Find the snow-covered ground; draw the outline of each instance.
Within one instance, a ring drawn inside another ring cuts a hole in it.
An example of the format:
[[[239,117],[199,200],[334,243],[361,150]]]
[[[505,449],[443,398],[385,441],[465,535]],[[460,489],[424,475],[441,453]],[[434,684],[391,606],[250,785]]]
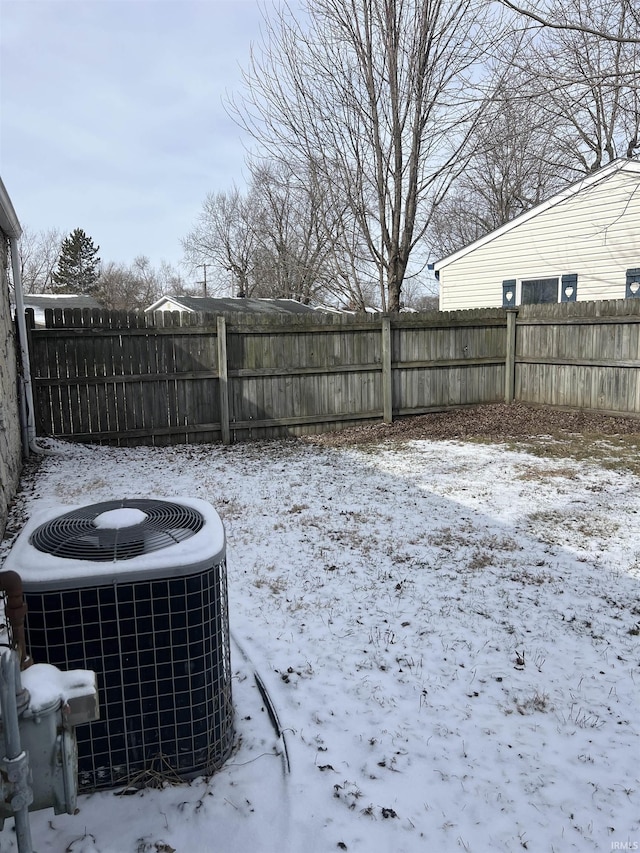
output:
[[[121,449],[58,444],[20,493],[11,522],[14,527],[38,507],[64,507],[122,497],[191,496],[212,502],[226,526],[238,746],[224,768],[209,778],[123,796],[110,791],[79,798],[77,816],[33,813],[31,823],[35,849],[42,853],[154,853],[215,851],[241,853],[326,853],[337,850],[383,853],[426,851],[580,851],[636,850],[640,845],[640,548],[638,542],[638,477],[589,464],[539,458],[498,446],[422,441],[359,448],[322,448],[304,442],[286,441],[243,445]],[[260,673],[283,726],[292,771],[285,773],[281,746],[254,684],[253,671]],[[17,850],[11,819],[0,834],[1,851]]]

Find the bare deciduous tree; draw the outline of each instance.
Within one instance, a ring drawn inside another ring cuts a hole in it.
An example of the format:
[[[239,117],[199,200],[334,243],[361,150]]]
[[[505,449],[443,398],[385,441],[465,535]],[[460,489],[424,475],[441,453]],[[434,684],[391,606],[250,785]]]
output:
[[[115,310],[141,310],[146,308],[166,291],[176,296],[184,285],[181,278],[171,265],[164,262],[156,270],[146,256],[139,256],[129,265],[110,262],[103,266],[96,297],[103,307]]]
[[[19,241],[19,252],[22,282],[25,293],[47,293],[52,291],[52,275],[56,267],[64,235],[57,229],[35,232],[25,226]]]
[[[294,299],[306,303],[323,300],[328,293],[333,293],[331,265],[338,225],[335,213],[326,203],[326,196],[312,170],[308,170],[302,182],[283,163],[251,163],[251,180],[245,195],[236,189],[207,196],[195,228],[183,241],[186,256],[192,268],[206,263],[212,265],[218,291],[228,290],[230,283],[236,295]]]
[[[554,132],[556,123],[537,99],[537,92],[524,86],[517,71],[505,78],[487,106],[470,140],[469,153],[464,170],[434,213],[429,235],[434,250],[439,257],[444,257],[504,224],[557,192],[576,175],[570,164],[570,158],[560,151]]]
[[[271,290],[271,295],[283,298],[293,298],[306,304],[323,298],[327,287],[328,260],[334,238],[322,190],[313,171],[309,170],[302,182],[283,164],[273,163],[268,165],[254,165],[252,172],[251,197],[256,209],[255,231],[261,262],[255,276],[261,281],[260,289]]]
[[[555,28],[542,32],[534,42],[523,65],[538,88],[538,100],[546,109],[554,124],[554,134],[560,155],[573,160],[576,167],[584,172],[592,171],[620,156],[632,157],[640,148],[640,24],[625,0],[563,0],[563,4],[550,7],[556,21],[573,20],[585,27]],[[594,36],[594,32],[606,32],[619,39],[607,39]],[[634,41],[622,37],[631,33],[639,37]]]
[[[343,207],[331,207],[334,224],[333,229],[335,236],[331,243],[329,255],[327,259],[327,290],[331,297],[342,307],[357,311],[363,311],[378,304],[379,294],[379,281],[376,277],[366,243],[357,224]]]
[[[192,269],[209,262],[217,269],[218,277],[214,287],[215,292],[225,292],[231,283],[234,295],[252,296],[252,269],[256,244],[254,230],[252,226],[253,214],[248,198],[235,187],[229,192],[208,193],[194,228],[182,241],[186,262]]]
[[[399,311],[401,290],[414,248],[425,234],[433,201],[440,196],[454,169],[476,108],[470,93],[476,89],[470,84],[479,71],[489,4],[466,0],[433,3],[414,0],[309,0],[299,21],[287,6],[271,19],[265,19],[265,41],[262,54],[255,53],[245,76],[245,97],[231,105],[231,111],[272,160],[280,159],[302,175],[311,161],[334,199],[341,198],[357,227],[381,278],[383,307]]]

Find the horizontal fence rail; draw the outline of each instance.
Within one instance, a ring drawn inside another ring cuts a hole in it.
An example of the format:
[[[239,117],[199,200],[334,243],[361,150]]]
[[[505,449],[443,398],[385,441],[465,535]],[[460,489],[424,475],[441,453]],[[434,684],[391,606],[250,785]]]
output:
[[[470,405],[516,399],[530,404],[594,410],[612,415],[640,415],[640,299],[604,303],[587,303],[398,315],[280,315],[276,317],[163,313],[152,315],[94,310],[46,311],[44,328],[34,326],[33,312],[27,311],[37,433],[82,441],[122,444],[233,441],[315,433],[364,423]]]

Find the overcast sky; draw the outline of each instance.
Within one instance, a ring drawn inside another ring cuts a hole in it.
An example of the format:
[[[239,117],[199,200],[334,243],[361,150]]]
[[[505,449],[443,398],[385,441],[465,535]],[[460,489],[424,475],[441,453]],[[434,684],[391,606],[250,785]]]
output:
[[[180,241],[192,227],[207,192],[230,189],[234,182],[241,185],[245,177],[243,135],[223,109],[225,94],[240,91],[241,67],[247,64],[251,43],[258,41],[262,17],[257,0],[0,0],[0,173],[22,224],[36,231],[56,227],[67,233],[80,226],[99,245],[102,261],[130,262],[136,255],[147,255],[155,266],[165,260],[177,265],[183,256]],[[276,1],[267,0],[267,10]]]

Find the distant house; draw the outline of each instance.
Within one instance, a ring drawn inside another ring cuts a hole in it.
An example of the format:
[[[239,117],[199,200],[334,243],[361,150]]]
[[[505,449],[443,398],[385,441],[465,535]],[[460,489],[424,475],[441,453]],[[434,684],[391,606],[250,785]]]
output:
[[[513,220],[433,265],[440,283],[440,310],[453,310],[483,307],[609,299],[640,298],[640,163],[636,160],[618,159],[577,182]]]
[[[34,318],[36,326],[44,326],[45,322],[45,309],[70,309],[81,308],[98,309],[102,307],[96,299],[87,295],[65,294],[24,294],[24,301],[25,309],[33,308],[34,314]]]
[[[276,314],[280,313],[299,314],[315,314],[319,310],[292,299],[273,299],[233,297],[225,298],[190,296],[164,296],[145,309],[145,313],[173,311],[192,313],[202,312],[207,313],[225,313],[246,312],[256,314]]]

